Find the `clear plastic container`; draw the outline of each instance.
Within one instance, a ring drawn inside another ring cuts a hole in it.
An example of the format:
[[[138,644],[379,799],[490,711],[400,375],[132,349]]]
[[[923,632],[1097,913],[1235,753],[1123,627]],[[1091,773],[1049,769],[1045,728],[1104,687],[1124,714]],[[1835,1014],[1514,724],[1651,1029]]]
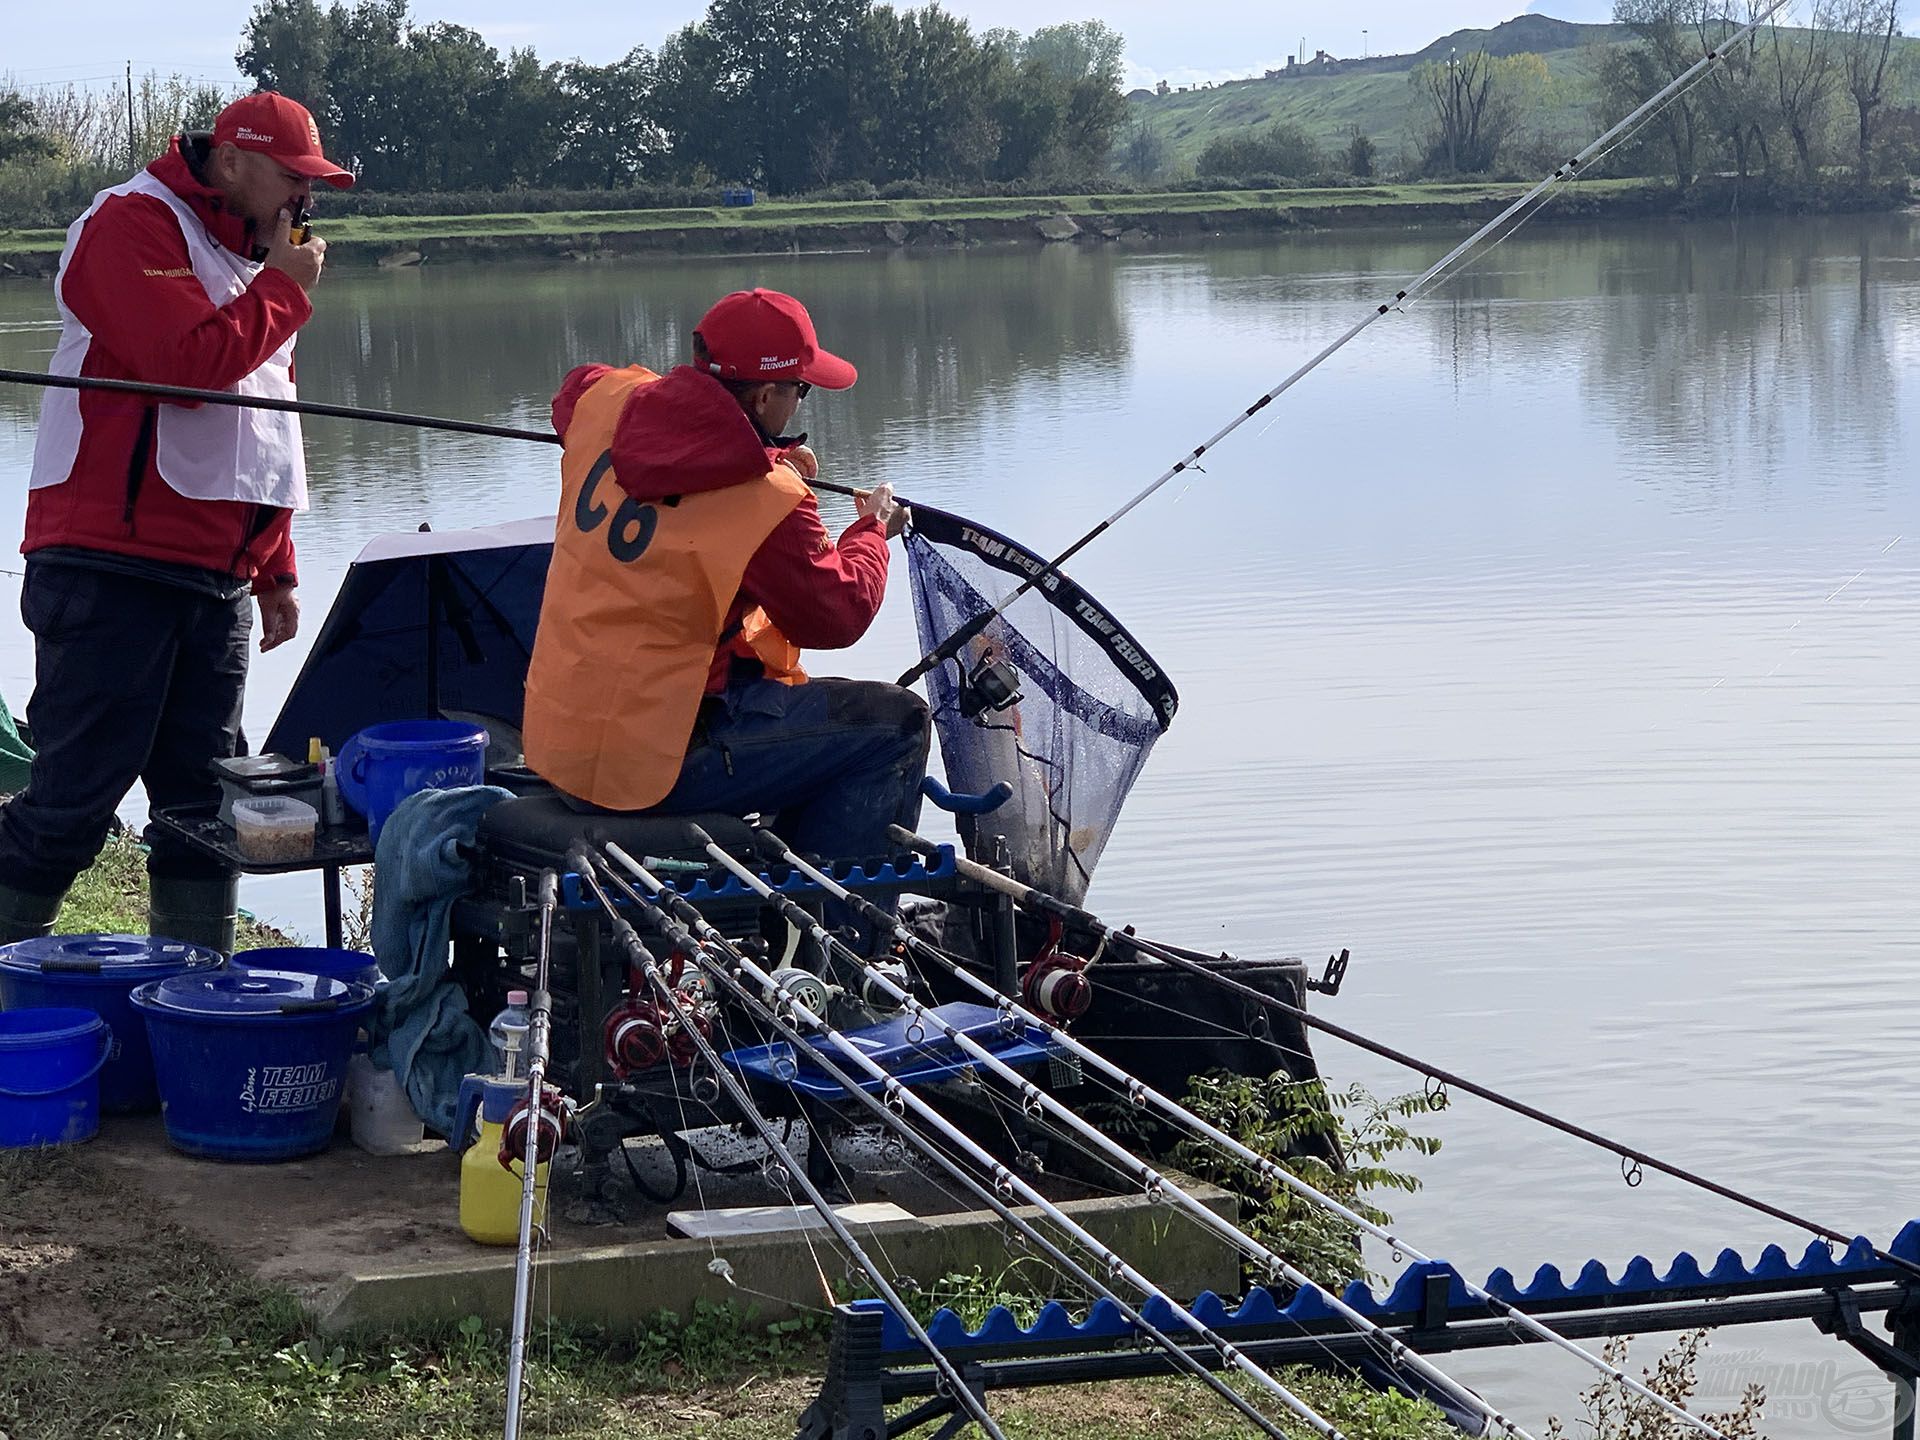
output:
[[[513,990],[507,994],[508,1005],[493,1019],[489,1034],[494,1053],[502,1067],[496,1073],[510,1079],[519,1077],[522,1072],[519,1064],[525,1056],[530,1028],[529,994],[523,990]]]
[[[424,1142],[424,1126],[393,1071],[376,1068],[366,1054],[355,1054],[349,1063],[347,1087],[352,1141],[361,1149],[374,1155],[391,1156],[415,1153]]]
[[[313,855],[318,813],[313,806],[295,799],[271,796],[236,799],[233,805],[233,821],[239,852],[248,860],[264,862],[290,862],[309,858]]]

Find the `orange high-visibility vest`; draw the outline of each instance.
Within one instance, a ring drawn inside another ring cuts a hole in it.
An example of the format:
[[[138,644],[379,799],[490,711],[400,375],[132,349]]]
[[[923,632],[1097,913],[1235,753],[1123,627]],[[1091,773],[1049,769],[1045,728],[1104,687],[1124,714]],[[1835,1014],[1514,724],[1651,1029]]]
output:
[[[791,468],[775,463],[767,474],[724,488],[644,504],[624,492],[612,475],[611,445],[622,408],[636,390],[659,377],[635,365],[606,374],[581,395],[565,438],[554,547],[526,687],[523,739],[526,762],[537,773],[573,795],[610,810],[644,810],[666,797],[680,773],[717,648],[727,638],[761,660],[771,678],[800,682],[799,653],[758,609],[747,613],[737,637],[723,637],[724,623],[751,557],[776,526],[811,492]]]

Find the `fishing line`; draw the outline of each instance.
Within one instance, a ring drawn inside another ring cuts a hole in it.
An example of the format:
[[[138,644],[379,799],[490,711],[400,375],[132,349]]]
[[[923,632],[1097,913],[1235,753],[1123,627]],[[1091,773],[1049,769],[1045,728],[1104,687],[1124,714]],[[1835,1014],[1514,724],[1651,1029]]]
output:
[[[1194,1221],[1265,1268],[1267,1274],[1316,1291],[1321,1299],[1363,1334],[1386,1334],[1379,1327],[1250,1235],[1218,1215],[1176,1183],[1102,1133],[980,1043],[931,1010],[808,916],[811,935],[824,949],[835,951],[865,974],[865,984],[879,989],[929,1033],[935,1032],[1018,1095],[1022,1108],[1045,1113],[1107,1156],[1132,1178],[1149,1200],[1169,1202]],[[772,888],[754,869],[737,860],[696,825],[689,830],[711,858],[795,924],[806,914],[790,897]],[[1397,1355],[1455,1401],[1526,1440],[1526,1433],[1402,1344],[1388,1338]],[[876,923],[886,913],[808,864],[769,831],[761,831],[789,865]],[[995,1002],[1005,1025],[1015,1017],[1047,1028],[1057,1041],[1062,1034],[984,985]],[[1155,1094],[1135,1078],[1118,1071],[1129,1083],[1129,1098]],[[895,921],[889,921],[897,933],[908,933]]]
[[[613,867],[601,861],[606,878],[631,899],[656,932],[696,962],[790,1045],[804,1048],[827,1075],[890,1132],[899,1134],[942,1168],[1007,1225],[1043,1252],[1090,1293],[1108,1300],[1178,1368],[1195,1376],[1268,1436],[1287,1440],[1277,1426],[1113,1289],[1101,1281],[948,1153],[948,1145],[996,1178],[1006,1172],[988,1153],[948,1125],[942,1117],[803,1005],[780,992],[768,974],[757,967],[689,903],[611,843],[603,847],[652,891],[652,899],[640,894]],[[1118,1258],[1035,1193],[1036,1204],[1072,1240],[1118,1275]],[[881,1095],[873,1094],[781,1014],[782,1010],[828,1040],[852,1063],[884,1087]],[[921,1134],[906,1123],[907,1111],[924,1118],[939,1139]],[[739,978],[742,974],[780,1001],[775,1005],[758,995]],[[705,952],[708,946],[731,957],[735,971]],[[701,939],[696,944],[685,926],[692,925]],[[1009,1175],[1008,1190],[1020,1188]]]
[[[972,618],[903,673],[897,683],[905,687],[957,655],[959,650],[1020,597],[1059,571],[1060,567],[1178,475],[1191,468],[1215,446],[1334,355],[1379,319],[1415,300],[1516,217],[1528,218],[1536,200],[1562,181],[1576,177],[1625,134],[1692,85],[1743,38],[1787,4],[1789,0],[1771,0],[1752,19],[1577,154],[1566,161],[1387,300],[1383,301],[1131,498],[1019,584],[989,610]]]
[[[1105,936],[1113,942],[1197,976],[1252,1003],[1292,1016],[1306,1025],[1424,1075],[1608,1151],[1623,1160],[1655,1170],[1843,1246],[1861,1239],[1761,1200],[1475,1082],[1443,1066],[1420,1059],[1218,973],[1164,945],[1112,928],[1093,914],[962,857],[954,857],[957,872],[1042,913],[1060,917],[1071,926]],[[889,827],[890,839],[917,854],[931,858],[942,854],[937,845],[900,827]],[[1869,1244],[1875,1259],[1919,1277],[1920,1265]]]
[[[607,915],[618,943],[675,1015],[728,1096],[778,1158],[790,1180],[798,1183],[838,1241],[843,1245],[918,1344],[922,1346],[951,1389],[950,1397],[993,1440],[1007,1440],[997,1423],[948,1358],[937,1347],[829,1203],[803,1171],[751,1099],[685,1009],[677,990],[664,979],[656,960],[601,886],[588,852],[581,848],[569,853],[568,862]]]

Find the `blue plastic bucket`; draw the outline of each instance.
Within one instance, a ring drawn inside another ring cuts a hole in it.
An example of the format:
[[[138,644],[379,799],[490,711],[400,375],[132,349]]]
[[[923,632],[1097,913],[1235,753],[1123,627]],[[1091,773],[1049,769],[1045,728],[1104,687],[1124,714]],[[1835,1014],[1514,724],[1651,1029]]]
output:
[[[276,971],[318,975],[347,982],[378,986],[383,978],[376,959],[373,955],[355,950],[314,947],[268,947],[239,952],[233,955],[227,967],[230,972]]]
[[[100,1073],[108,1062],[114,1033],[95,1011],[72,1007],[19,1009],[0,1013],[0,1149],[75,1143],[92,1138],[98,1131],[100,1115]]]
[[[224,1160],[279,1161],[316,1153],[331,1143],[356,1030],[374,1000],[372,987],[316,975],[269,971],[227,972],[178,976],[142,985],[132,993],[132,1004],[145,1014],[169,1141],[186,1154]]]
[[[213,971],[224,962],[220,953],[179,941],[121,934],[91,934],[34,938],[0,948],[0,1011],[50,1007],[80,1007],[96,1013],[112,1028],[112,1049],[100,1079],[100,1108],[107,1113],[149,1112],[159,1105],[145,1024],[129,1002],[129,992],[137,985],[183,973]]]
[[[369,727],[348,740],[337,757],[338,782],[346,802],[367,818],[371,837],[376,843],[383,823],[404,799],[423,790],[460,788],[484,783],[488,731],[466,722],[427,720],[389,723]]]

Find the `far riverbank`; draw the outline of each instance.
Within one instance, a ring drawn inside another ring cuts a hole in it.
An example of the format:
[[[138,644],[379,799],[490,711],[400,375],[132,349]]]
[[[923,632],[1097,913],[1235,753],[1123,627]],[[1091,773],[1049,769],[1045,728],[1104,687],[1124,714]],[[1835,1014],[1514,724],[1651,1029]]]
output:
[[[640,254],[688,255],[1054,243],[1169,243],[1227,234],[1479,222],[1525,191],[1519,184],[1477,183],[1023,197],[964,197],[919,200],[765,202],[746,207],[341,217],[320,222],[332,263],[366,267],[525,259],[586,261]],[[1541,219],[1625,219],[1741,213],[1893,210],[1909,203],[1905,183],[1864,190],[1704,183],[1685,191],[1647,180],[1587,180],[1563,189],[1542,213]],[[0,276],[51,277],[64,239],[60,228],[0,230]]]

